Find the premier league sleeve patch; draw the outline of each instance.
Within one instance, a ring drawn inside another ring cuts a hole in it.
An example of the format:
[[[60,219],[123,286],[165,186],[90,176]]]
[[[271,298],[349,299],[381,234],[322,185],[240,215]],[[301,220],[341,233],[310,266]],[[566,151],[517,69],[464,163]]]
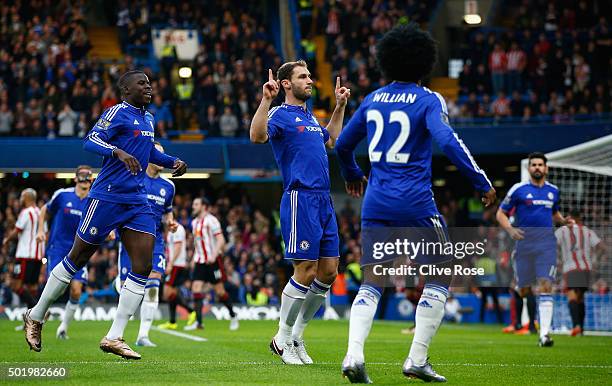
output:
[[[447,114],[443,112],[441,112],[440,115],[441,120],[445,125],[450,126],[449,118]]]
[[[111,122],[103,118],[100,118],[95,125],[95,127],[100,128],[98,129],[104,130],[108,129],[111,124]]]

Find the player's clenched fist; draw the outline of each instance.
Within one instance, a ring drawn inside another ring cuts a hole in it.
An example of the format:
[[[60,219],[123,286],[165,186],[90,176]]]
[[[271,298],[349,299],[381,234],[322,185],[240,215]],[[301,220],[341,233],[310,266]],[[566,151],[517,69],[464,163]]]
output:
[[[271,69],[269,69],[269,77],[268,82],[266,82],[263,86],[263,98],[268,100],[272,100],[273,99],[278,95],[279,89],[279,85],[277,81],[275,80]]]
[[[342,107],[346,106],[348,99],[350,96],[350,89],[341,85],[340,82],[340,77],[337,77],[336,80],[335,92],[336,102],[337,106]]]

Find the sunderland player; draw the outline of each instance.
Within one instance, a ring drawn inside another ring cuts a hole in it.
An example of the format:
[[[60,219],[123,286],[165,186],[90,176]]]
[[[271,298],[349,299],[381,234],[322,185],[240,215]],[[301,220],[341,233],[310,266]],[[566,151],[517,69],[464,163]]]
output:
[[[528,157],[528,171],[530,176],[530,180],[513,185],[498,210],[496,217],[501,227],[505,229],[513,239],[517,241],[514,252],[515,264],[515,273],[520,295],[524,297],[533,292],[531,287],[537,284],[539,324],[540,328],[538,344],[542,347],[550,347],[554,344],[549,334],[553,312],[552,283],[555,278],[557,261],[556,250],[556,242],[553,230],[553,221],[562,224],[574,222],[565,219],[559,210],[559,191],[556,186],[547,182],[546,177],[548,170],[546,156],[542,153],[531,153]],[[515,207],[515,227],[511,224],[507,214]]]
[[[572,321],[571,336],[582,335],[584,328],[585,312],[584,295],[590,285],[590,276],[594,262],[598,261],[598,257],[603,256],[606,250],[605,244],[594,231],[583,224],[582,217],[579,211],[572,211],[569,216],[575,221],[575,225],[567,225],[559,228],[555,231],[555,235],[562,263],[563,274],[567,291],[568,305]]]
[[[3,246],[13,239],[18,238],[17,249],[16,249],[11,286],[12,291],[19,295],[20,300],[30,308],[35,304],[34,296],[38,291],[38,284],[40,272],[42,265],[42,258],[44,254],[44,247],[43,243],[37,242],[36,237],[38,225],[38,220],[40,212],[36,204],[37,195],[35,190],[31,188],[27,188],[22,191],[20,197],[20,202],[22,209],[19,214],[15,227],[3,240]]]
[[[150,103],[152,91],[149,79],[142,71],[128,71],[119,78],[118,84],[123,101],[105,111],[84,140],[84,149],[103,156],[102,168],[90,191],[72,248],[67,256],[51,272],[38,303],[24,315],[24,327],[26,342],[33,351],[41,351],[41,334],[44,316],[51,305],[65,290],[74,276],[86,263],[113,229],[119,229],[122,242],[129,252],[132,268],[121,291],[115,318],[110,329],[100,343],[101,350],[130,359],[141,359],[140,355],[131,349],[124,341],[122,336],[129,319],[142,301],[151,267],[151,258],[155,242],[156,229],[154,216],[149,205],[144,184],[145,173],[141,165],[146,168],[149,162],[173,169],[173,176],[179,176],[185,173],[187,166],[183,161],[159,152],[154,146],[154,124],[152,115],[144,109]]]
[[[164,236],[164,224],[170,232],[176,231],[177,224],[173,216],[172,209],[175,192],[174,182],[160,175],[164,167],[149,162],[146,171],[144,185],[149,203],[154,215],[156,227],[156,237],[152,257],[152,269],[145,286],[145,293],[141,307],[139,332],[136,342],[137,346],[157,347],[149,338],[149,332],[158,308],[159,300],[159,293],[162,276],[165,272],[166,262]],[[131,269],[130,258],[126,248],[120,243],[119,264],[119,271],[120,281],[116,281],[117,284],[125,282]],[[164,148],[158,141],[153,144],[157,150],[164,154]]]
[[[495,199],[495,192],[485,174],[477,165],[466,147],[449,125],[447,108],[441,95],[420,85],[421,80],[430,73],[436,60],[436,44],[429,34],[412,25],[400,25],[386,33],[377,44],[376,57],[379,68],[389,84],[367,95],[339,137],[336,147],[348,194],[357,197],[361,196],[367,183],[362,210],[362,230],[389,227],[405,227],[424,229],[426,234],[435,235],[437,241],[443,242],[447,240],[446,226],[436,207],[431,189],[432,138],[479,192],[484,195],[483,202],[489,206]],[[451,276],[428,276],[415,313],[415,332],[409,354],[403,365],[403,375],[428,381],[445,382],[445,378],[434,371],[428,361],[428,347],[443,318]],[[374,273],[371,256],[363,256],[364,280],[351,307],[348,350],[342,365],[342,373],[353,383],[371,383],[366,371],[363,347],[369,333],[383,289],[383,278]],[[371,166],[369,182],[355,161],[354,151],[359,142],[367,136]],[[415,261],[420,264],[435,264],[439,267],[450,264],[449,256],[420,256]]]
[[[326,147],[333,148],[342,126],[345,108],[351,90],[340,86],[340,78],[336,80],[336,107],[326,128],[322,127],[306,106],[306,101],[311,97],[313,80],[304,61],[284,63],[279,69],[275,81],[270,69],[268,82],[263,85],[263,97],[251,124],[250,137],[252,142],[263,143],[270,141],[278,165],[282,172],[284,193],[280,205],[281,229],[286,246],[285,258],[293,261],[294,274],[282,292],[279,328],[277,333],[270,343],[270,349],[288,364],[299,365],[312,363],[303,343],[303,333],[306,326],[320,307],[337,275],[339,252],[338,232],[335,213],[330,195],[329,169]],[[270,109],[271,103],[282,87],[285,95],[284,104]]]
[[[168,303],[170,317],[168,322],[158,325],[158,328],[177,330],[176,315],[176,311],[178,304],[189,312],[189,317],[187,324],[193,324],[196,318],[196,313],[189,305],[187,300],[185,300],[180,290],[181,286],[189,279],[189,271],[187,267],[186,232],[184,227],[178,222],[176,232],[167,232],[166,244],[167,258],[166,274],[165,279],[163,293],[164,300]]]
[[[192,290],[197,320],[183,329],[188,330],[202,329],[202,308],[204,296],[204,284],[208,283],[212,285],[219,301],[227,307],[230,315],[230,330],[234,331],[239,328],[239,322],[224,286],[226,280],[224,267],[223,256],[225,244],[225,240],[219,220],[209,212],[210,203],[207,199],[198,197],[193,200],[192,207],[192,214],[194,218],[191,223],[193,236],[194,248],[193,260],[194,266],[192,277]]]
[[[78,227],[93,180],[92,170],[90,166],[83,165],[76,168],[75,187],[60,189],[55,192],[49,202],[41,208],[38,226],[37,242],[46,242],[46,236],[44,231],[46,220],[49,225],[49,237],[46,250],[47,263],[47,277],[50,277],[51,270],[60,263],[70,250]],[[88,274],[86,265],[78,271],[73,277],[70,284],[69,299],[66,304],[62,321],[56,332],[56,338],[61,339],[68,339],[67,333],[69,325],[78,307],[83,288],[88,283]]]

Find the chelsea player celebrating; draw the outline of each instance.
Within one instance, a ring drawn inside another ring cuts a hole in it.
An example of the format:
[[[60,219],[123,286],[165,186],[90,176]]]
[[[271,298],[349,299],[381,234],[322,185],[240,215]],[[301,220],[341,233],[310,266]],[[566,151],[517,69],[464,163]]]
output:
[[[550,347],[554,345],[549,333],[553,312],[552,283],[555,278],[557,262],[557,252],[556,240],[553,230],[553,220],[558,223],[565,224],[574,223],[573,219],[563,217],[559,210],[559,191],[556,186],[546,181],[546,176],[548,172],[547,159],[543,153],[531,153],[528,157],[528,169],[530,180],[515,184],[508,192],[506,197],[498,209],[496,217],[501,227],[505,229],[513,239],[517,241],[514,252],[515,264],[515,273],[520,294],[523,298],[533,292],[531,286],[537,283],[538,301],[538,311],[540,323],[539,342],[540,347]],[[509,222],[508,213],[516,207],[516,228]]]
[[[84,149],[103,156],[102,169],[90,191],[72,248],[67,256],[52,270],[38,303],[24,315],[24,329],[26,341],[32,350],[41,351],[41,333],[45,314],[53,302],[63,293],[77,271],[83,267],[113,229],[119,229],[122,242],[132,259],[132,269],[121,291],[115,318],[109,331],[100,343],[101,350],[130,359],[141,359],[140,355],[132,350],[124,341],[122,336],[129,319],[142,301],[148,276],[151,270],[151,261],[155,240],[156,229],[154,216],[149,205],[144,184],[145,173],[141,165],[147,166],[149,162],[174,169],[173,176],[180,176],[186,172],[187,165],[177,158],[163,154],[154,147],[154,125],[152,115],[143,108],[150,103],[152,91],[149,79],[142,71],[128,71],[120,77],[118,83],[123,102],[107,109],[84,140]]]
[[[311,95],[313,80],[305,62],[301,61],[284,63],[278,70],[276,81],[270,69],[268,82],[263,85],[263,97],[250,126],[250,137],[252,142],[263,143],[270,141],[278,165],[282,172],[284,193],[280,205],[281,229],[286,246],[285,258],[293,260],[294,274],[282,291],[279,330],[270,343],[270,349],[287,364],[299,365],[313,363],[305,349],[303,341],[303,331],[323,302],[330,287],[337,275],[339,252],[339,243],[336,217],[330,195],[330,185],[328,159],[325,146],[332,148],[342,127],[345,107],[351,90],[340,86],[340,78],[336,79],[336,107],[326,128],[322,127],[306,106],[306,102]],[[270,109],[271,102],[279,92],[281,87],[285,94],[284,104]]]
[[[77,168],[75,178],[76,186],[57,190],[49,201],[41,209],[38,226],[37,241],[44,242],[46,238],[44,230],[44,222],[51,219],[50,232],[46,251],[47,263],[47,277],[49,277],[52,270],[69,252],[85,207],[87,197],[93,181],[93,174],[90,166],[82,165]],[[83,266],[74,276],[71,281],[69,299],[66,304],[62,321],[56,332],[56,338],[61,339],[68,339],[67,333],[68,327],[75,313],[78,308],[83,286],[87,285],[88,279],[87,267]]]
[[[155,347],[157,345],[149,340],[149,332],[159,304],[159,295],[161,280],[166,268],[166,263],[164,233],[164,223],[170,232],[176,231],[178,225],[174,220],[172,208],[175,192],[175,186],[172,181],[160,175],[164,168],[149,162],[144,180],[144,185],[151,208],[155,217],[156,229],[156,236],[152,259],[152,269],[145,287],[145,293],[141,307],[140,318],[140,327],[136,343],[137,346]],[[120,281],[115,281],[120,291],[120,284],[125,282],[131,269],[130,258],[126,249],[120,243],[119,264],[118,268]],[[158,142],[154,142],[155,147],[164,154],[164,147]]]
[[[385,34],[376,46],[376,58],[381,72],[390,83],[366,96],[364,100],[339,137],[336,147],[348,193],[356,197],[361,196],[367,180],[355,161],[353,152],[359,142],[367,136],[371,171],[362,209],[362,232],[368,228],[395,227],[427,228],[435,230],[439,238],[446,238],[446,226],[436,207],[431,189],[432,136],[448,157],[484,196],[483,201],[487,206],[495,201],[495,192],[485,174],[477,165],[466,147],[449,125],[447,108],[441,95],[419,85],[420,81],[431,72],[437,56],[436,44],[429,34],[412,25],[400,25]],[[414,339],[407,358],[403,366],[403,374],[428,381],[445,382],[445,378],[434,371],[428,361],[428,347],[442,320],[451,277],[435,277],[429,276],[416,310]],[[371,383],[365,369],[363,347],[370,330],[382,292],[381,277],[375,275],[371,264],[364,267],[364,281],[351,307],[348,351],[342,365],[342,373],[352,382]],[[448,260],[432,260],[430,256],[424,256],[418,263],[424,264],[441,263],[449,264]]]

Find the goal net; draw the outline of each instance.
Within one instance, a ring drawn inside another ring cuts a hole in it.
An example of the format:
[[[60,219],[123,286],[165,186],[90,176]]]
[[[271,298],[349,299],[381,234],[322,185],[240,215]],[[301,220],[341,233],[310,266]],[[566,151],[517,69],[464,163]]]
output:
[[[587,308],[585,330],[612,331],[612,296],[609,292],[612,281],[612,261],[609,257],[612,250],[612,134],[604,137],[547,154],[549,170],[548,181],[558,186],[560,193],[560,210],[565,216],[572,210],[578,210],[581,214],[584,224],[596,232],[606,245],[607,253],[595,263],[591,275],[591,288],[585,299]],[[565,296],[559,295],[556,299],[553,329],[563,331],[572,327]],[[521,161],[522,180],[528,180],[527,159]],[[557,285],[563,286],[561,273],[559,275]]]

